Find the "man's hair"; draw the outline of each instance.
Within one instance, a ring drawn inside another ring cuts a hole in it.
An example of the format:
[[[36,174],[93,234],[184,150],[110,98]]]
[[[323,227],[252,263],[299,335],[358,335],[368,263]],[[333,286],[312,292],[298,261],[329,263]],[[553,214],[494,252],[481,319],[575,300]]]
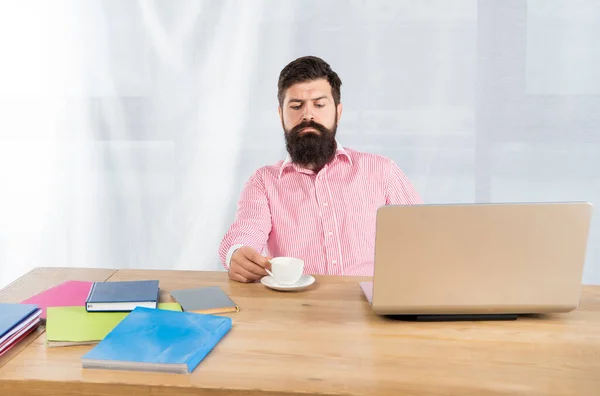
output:
[[[280,74],[278,82],[278,95],[279,105],[283,106],[286,90],[291,86],[297,83],[306,82],[323,78],[327,80],[331,87],[332,96],[334,100],[335,105],[339,104],[341,95],[340,90],[342,83],[337,73],[333,71],[328,63],[318,57],[312,56],[306,56],[294,60],[284,67]]]

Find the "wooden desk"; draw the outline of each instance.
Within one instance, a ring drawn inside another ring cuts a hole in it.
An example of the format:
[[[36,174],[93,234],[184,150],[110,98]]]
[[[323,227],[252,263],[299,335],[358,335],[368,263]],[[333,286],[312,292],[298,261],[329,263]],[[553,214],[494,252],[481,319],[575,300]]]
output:
[[[169,290],[202,285],[220,285],[240,306],[241,312],[229,315],[235,320],[232,330],[191,375],[81,369],[80,358],[91,346],[45,348],[42,330],[29,337],[20,349],[0,362],[0,395],[14,395],[260,395],[320,394],[371,395],[600,395],[600,286],[585,286],[581,306],[575,312],[539,318],[523,318],[509,322],[416,323],[393,321],[375,316],[364,299],[357,282],[365,278],[322,277],[308,290],[294,294],[271,291],[259,283],[247,285],[230,282],[223,272],[161,271],[121,270],[114,271],[43,268],[32,272],[0,291],[0,301],[18,301],[65,279],[111,280],[160,279],[161,301],[170,301]]]

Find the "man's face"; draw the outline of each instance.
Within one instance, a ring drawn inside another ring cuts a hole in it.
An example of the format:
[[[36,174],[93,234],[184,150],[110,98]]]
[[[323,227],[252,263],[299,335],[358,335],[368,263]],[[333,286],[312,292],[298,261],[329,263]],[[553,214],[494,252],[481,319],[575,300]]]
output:
[[[331,92],[331,87],[325,78],[296,84],[288,88],[283,104],[279,109],[279,113],[285,134],[286,146],[288,152],[295,163],[313,168],[313,170],[318,171],[333,158],[336,149],[335,136],[338,121],[341,116],[342,104],[335,105]]]

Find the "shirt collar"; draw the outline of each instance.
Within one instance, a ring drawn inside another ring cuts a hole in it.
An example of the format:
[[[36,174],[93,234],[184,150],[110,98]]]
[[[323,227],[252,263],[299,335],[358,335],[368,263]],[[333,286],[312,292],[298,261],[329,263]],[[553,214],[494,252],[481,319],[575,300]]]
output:
[[[352,165],[352,160],[349,154],[339,142],[336,138],[336,150],[335,157],[341,156],[345,156],[351,165]],[[281,176],[285,168],[292,166],[293,166],[293,163],[289,154],[289,152],[282,164],[279,171],[279,178],[281,178]]]

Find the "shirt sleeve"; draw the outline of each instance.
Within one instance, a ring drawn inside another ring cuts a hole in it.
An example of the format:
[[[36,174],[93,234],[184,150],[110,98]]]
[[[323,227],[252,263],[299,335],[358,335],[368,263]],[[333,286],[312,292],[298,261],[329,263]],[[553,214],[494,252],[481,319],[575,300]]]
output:
[[[420,196],[410,181],[397,165],[394,161],[390,160],[391,166],[388,179],[388,183],[386,195],[386,205],[396,205],[419,204],[424,204]]]
[[[226,269],[230,267],[231,258],[237,249],[238,249],[244,246],[245,245],[240,244],[236,244],[232,246],[231,246],[228,251],[226,257],[224,265]]]
[[[229,268],[229,262],[234,251],[241,246],[250,246],[263,255],[272,226],[271,215],[266,190],[262,182],[258,173],[255,173],[245,184],[238,202],[235,218],[222,240],[218,252],[223,266],[228,270]]]

